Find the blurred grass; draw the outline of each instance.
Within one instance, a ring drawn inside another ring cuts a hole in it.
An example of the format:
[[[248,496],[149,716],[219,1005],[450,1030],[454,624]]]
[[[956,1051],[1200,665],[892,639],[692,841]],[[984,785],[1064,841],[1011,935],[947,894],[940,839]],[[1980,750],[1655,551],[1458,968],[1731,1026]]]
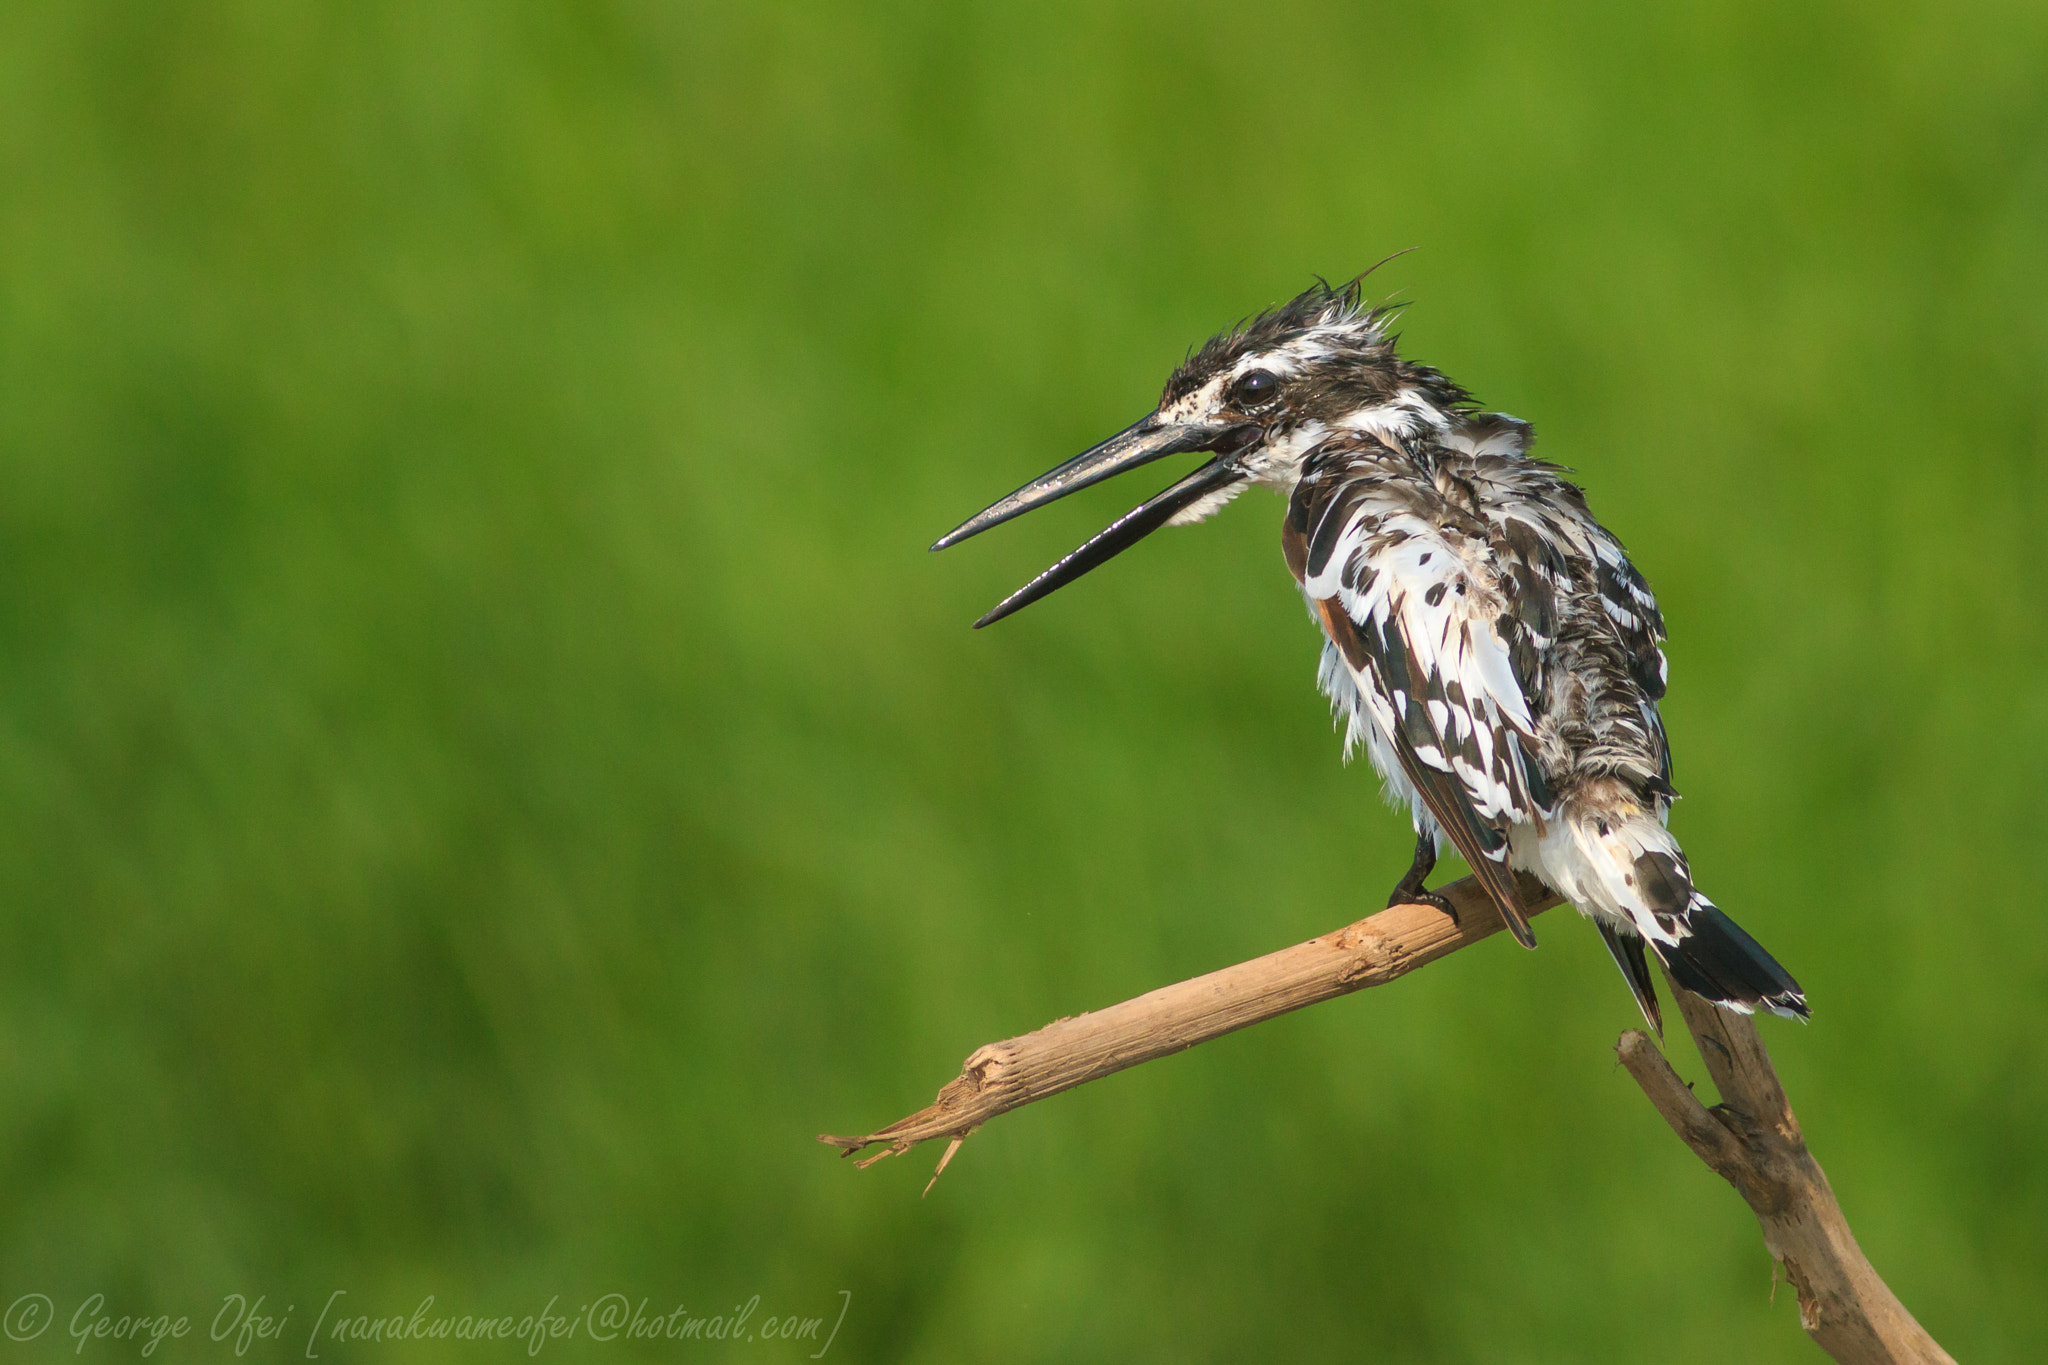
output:
[[[1311,679],[1317,642],[1277,558],[1277,505],[1254,497],[984,634],[969,619],[1141,494],[1100,489],[937,560],[921,547],[964,514],[1143,411],[1184,348],[1245,312],[1414,244],[1380,279],[1412,298],[1407,346],[1538,428],[1656,584],[1671,622],[1681,832],[1707,888],[1801,975],[1817,1021],[1769,1033],[1809,1134],[1875,1263],[1958,1359],[2028,1359],[2047,1335],[2048,946],[2029,887],[2048,841],[2043,539],[2048,371],[2048,14],[2036,6],[1376,7],[507,4],[70,3],[0,11],[0,1191],[0,1290],[208,1319],[229,1292],[295,1304],[294,1333],[335,1288],[363,1311],[532,1312],[552,1294],[825,1314],[854,1291],[835,1355],[854,1360],[1810,1360],[1747,1212],[1673,1143],[1606,1051],[1634,1010],[1589,931],[1550,919],[1537,955],[1494,943],[1386,992],[1317,1009],[1010,1117],[975,1139],[927,1201],[925,1154],[857,1175],[809,1141],[915,1108],[975,1044],[1317,933],[1380,903],[1409,846],[1364,769],[1344,771]]]

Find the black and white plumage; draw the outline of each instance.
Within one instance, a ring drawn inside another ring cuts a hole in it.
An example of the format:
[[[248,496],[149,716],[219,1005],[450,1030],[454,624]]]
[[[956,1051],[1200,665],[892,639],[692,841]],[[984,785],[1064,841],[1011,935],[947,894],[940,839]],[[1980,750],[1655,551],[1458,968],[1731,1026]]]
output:
[[[1530,872],[1593,919],[1652,1026],[1661,1022],[1645,948],[1685,987],[1730,1009],[1807,1017],[1805,996],[1790,974],[1694,887],[1688,861],[1665,824],[1676,793],[1659,703],[1665,691],[1664,622],[1648,585],[1560,468],[1530,457],[1531,427],[1514,417],[1478,411],[1466,391],[1436,371],[1400,358],[1383,310],[1363,306],[1359,280],[1336,290],[1323,285],[1208,342],[1174,372],[1154,413],[993,505],[936,543],[938,550],[1079,488],[1167,454],[1203,449],[1214,457],[1031,581],[976,623],[984,626],[1075,579],[1161,526],[1202,520],[1253,483],[1286,496],[1283,554],[1327,640],[1318,679],[1346,730],[1346,753],[1364,748],[1394,802],[1409,809],[1418,835],[1415,861],[1389,900],[1449,905],[1423,888],[1442,847],[1451,846],[1468,862],[1520,943],[1534,947],[1514,873]]]

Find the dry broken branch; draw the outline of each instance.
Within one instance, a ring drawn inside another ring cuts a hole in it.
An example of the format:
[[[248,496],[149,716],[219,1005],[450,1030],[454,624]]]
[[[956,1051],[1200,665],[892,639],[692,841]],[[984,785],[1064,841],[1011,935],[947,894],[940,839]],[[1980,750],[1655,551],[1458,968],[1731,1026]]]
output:
[[[1616,1052],[1652,1104],[1697,1156],[1739,1192],[1755,1212],[1767,1247],[1797,1290],[1802,1325],[1822,1348],[1844,1365],[1954,1365],[1952,1360],[1895,1297],[1862,1253],[1824,1174],[1804,1143],[1802,1132],[1752,1018],[1720,1009],[1673,985],[1679,1004],[1722,1102],[1708,1109],[1676,1074],[1650,1037],[1635,1029],[1622,1034]]]
[[[848,1154],[881,1144],[885,1149],[859,1164],[866,1165],[934,1138],[953,1138],[945,1159],[973,1129],[1002,1113],[1121,1070],[1326,999],[1386,983],[1502,929],[1500,914],[1475,881],[1467,877],[1441,890],[1457,909],[1456,923],[1432,906],[1400,905],[1291,948],[1163,988],[1099,1011],[1059,1020],[1031,1033],[983,1046],[966,1059],[961,1075],[943,1087],[933,1105],[875,1132],[859,1136],[819,1136]],[[1531,915],[1560,903],[1548,889],[1525,877],[1522,895]]]
[[[976,1127],[1003,1113],[1106,1075],[1327,999],[1394,980],[1502,929],[1502,920],[1486,896],[1469,877],[1443,889],[1459,913],[1456,922],[1427,906],[1400,905],[1305,943],[975,1050],[930,1106],[871,1134],[819,1137],[848,1155],[879,1145],[863,1166],[937,1138],[949,1138],[933,1182]],[[1647,1035],[1630,1029],[1617,1044],[1620,1059],[1679,1137],[1748,1201],[1762,1226],[1766,1244],[1798,1291],[1802,1324],[1820,1346],[1845,1365],[1954,1365],[1900,1303],[1865,1259],[1804,1139],[1752,1019],[1720,1009],[1673,985],[1673,991],[1723,1101],[1710,1109],[1697,1100]],[[1548,889],[1524,877],[1522,891],[1531,916],[1560,902]]]

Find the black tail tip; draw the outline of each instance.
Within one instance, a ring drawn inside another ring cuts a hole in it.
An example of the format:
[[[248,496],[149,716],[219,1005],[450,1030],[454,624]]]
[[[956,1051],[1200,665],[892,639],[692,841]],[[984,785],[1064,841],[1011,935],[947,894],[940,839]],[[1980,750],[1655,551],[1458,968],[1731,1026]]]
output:
[[[1696,893],[1683,922],[1689,934],[1674,945],[1654,945],[1676,982],[1696,995],[1743,1014],[1761,1007],[1781,1016],[1805,1021],[1811,1017],[1805,993],[1796,981],[1759,943],[1710,902]]]

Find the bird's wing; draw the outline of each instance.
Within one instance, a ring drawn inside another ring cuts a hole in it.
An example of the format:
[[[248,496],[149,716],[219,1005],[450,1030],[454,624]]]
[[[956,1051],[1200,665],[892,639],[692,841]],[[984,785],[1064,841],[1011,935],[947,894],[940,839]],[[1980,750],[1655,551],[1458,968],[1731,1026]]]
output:
[[[1596,585],[1603,610],[1630,656],[1630,672],[1651,701],[1660,700],[1666,691],[1667,665],[1660,643],[1666,638],[1663,618],[1648,583],[1630,561],[1618,539],[1596,523],[1589,524]]]
[[[1660,777],[1667,793],[1672,795],[1672,765],[1669,744],[1658,705],[1666,690],[1669,669],[1660,643],[1666,638],[1663,618],[1647,581],[1631,563],[1617,538],[1589,518],[1595,585],[1604,614],[1614,629],[1628,658],[1628,670],[1639,691],[1639,706],[1643,727],[1656,752]]]
[[[1501,630],[1516,631],[1491,574],[1466,556],[1487,550],[1427,516],[1405,486],[1370,473],[1302,480],[1289,514],[1288,557],[1330,640],[1336,645],[1403,770],[1525,947],[1535,945],[1507,860],[1507,832],[1514,823],[1542,823],[1552,802],[1533,750],[1535,726],[1517,662],[1525,672],[1537,662],[1525,647],[1521,660]]]
[[[1619,540],[1593,518],[1580,489],[1560,466],[1529,456],[1533,434],[1528,424],[1505,413],[1466,413],[1447,437],[1448,444],[1468,457],[1467,472],[1476,485],[1485,486],[1487,510],[1496,531],[1508,539],[1519,569],[1526,569],[1539,581],[1526,586],[1556,590],[1566,577],[1587,577],[1627,654],[1632,676],[1653,703],[1665,694],[1666,664],[1659,644],[1666,638],[1663,620],[1650,586],[1629,560]]]
[[[1666,787],[1671,777],[1669,748],[1657,704],[1666,691],[1665,624],[1650,585],[1629,559],[1619,540],[1593,518],[1580,489],[1556,466],[1534,459],[1480,457],[1475,463],[1476,482],[1484,485],[1491,529],[1500,546],[1503,574],[1510,580],[1520,619],[1538,659],[1546,653],[1569,600],[1590,592],[1622,652],[1624,665],[1639,694],[1642,726],[1657,750]]]

